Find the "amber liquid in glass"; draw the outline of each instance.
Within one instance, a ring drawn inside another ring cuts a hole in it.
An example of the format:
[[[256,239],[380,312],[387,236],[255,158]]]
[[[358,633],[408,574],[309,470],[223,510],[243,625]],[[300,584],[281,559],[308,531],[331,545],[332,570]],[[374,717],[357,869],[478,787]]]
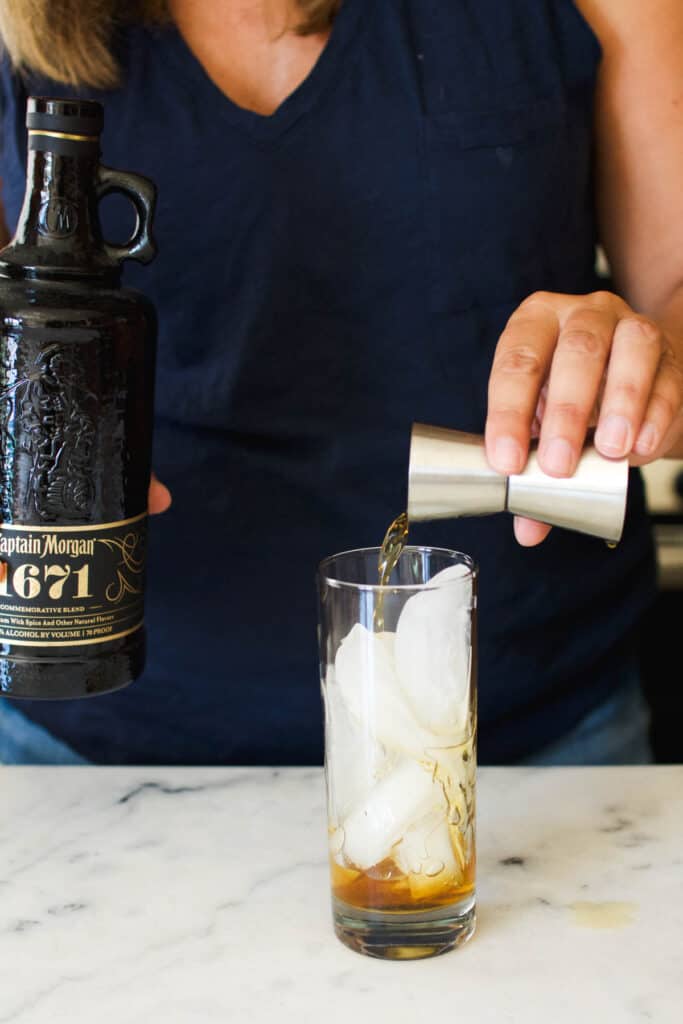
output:
[[[471,738],[459,746],[439,751],[433,764],[434,777],[441,783],[444,793],[444,804],[441,811],[435,809],[425,832],[433,825],[433,830],[425,837],[423,833],[411,842],[410,830],[394,846],[392,856],[364,871],[340,864],[334,855],[330,856],[331,876],[333,895],[347,906],[378,911],[413,914],[455,904],[474,893],[476,872],[475,819],[475,741]],[[457,773],[448,769],[458,767]]]

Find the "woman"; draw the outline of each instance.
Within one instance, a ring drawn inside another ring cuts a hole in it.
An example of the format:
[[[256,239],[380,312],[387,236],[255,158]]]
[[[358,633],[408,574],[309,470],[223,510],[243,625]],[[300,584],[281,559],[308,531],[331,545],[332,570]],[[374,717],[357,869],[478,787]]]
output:
[[[0,25],[15,70],[5,63],[2,172],[7,223],[15,223],[24,189],[23,107],[27,93],[91,95],[105,105],[104,161],[150,175],[159,185],[159,257],[151,268],[126,272],[157,304],[161,319],[155,465],[174,496],[173,510],[153,523],[148,614],[152,649],[145,678],[125,692],[88,702],[3,704],[4,759],[166,763],[313,762],[322,754],[316,675],[313,572],[318,558],[335,550],[378,543],[388,522],[403,507],[409,425],[414,419],[483,432],[491,465],[507,473],[522,469],[536,415],[542,468],[555,476],[571,475],[594,410],[600,451],[641,463],[680,451],[683,362],[683,58],[683,10],[677,0],[541,0],[448,2],[337,0],[173,0],[139,5],[133,23],[113,25],[114,2],[49,4],[46,0],[7,0]],[[480,564],[480,739],[483,760],[646,760],[646,724],[635,669],[636,626],[653,592],[653,561],[640,481],[634,473],[625,539],[615,552],[594,540],[554,531],[528,521],[516,522],[517,544],[504,518],[432,524],[413,530],[413,539],[470,551]],[[617,294],[602,290],[593,266],[598,239],[609,254]],[[119,209],[105,209],[108,235],[122,235]],[[150,499],[158,511],[169,499],[159,486]]]

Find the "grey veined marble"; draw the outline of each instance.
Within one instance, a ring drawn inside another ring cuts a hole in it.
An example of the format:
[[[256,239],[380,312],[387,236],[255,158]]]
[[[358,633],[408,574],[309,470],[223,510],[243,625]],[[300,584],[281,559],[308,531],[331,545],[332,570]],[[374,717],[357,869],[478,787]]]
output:
[[[479,779],[479,929],[470,946],[435,960],[405,963],[371,961],[346,950],[333,936],[330,920],[323,779],[319,770],[32,768],[0,768],[0,1024],[282,1024],[584,1024],[679,1024],[683,1019],[683,768],[483,769]]]

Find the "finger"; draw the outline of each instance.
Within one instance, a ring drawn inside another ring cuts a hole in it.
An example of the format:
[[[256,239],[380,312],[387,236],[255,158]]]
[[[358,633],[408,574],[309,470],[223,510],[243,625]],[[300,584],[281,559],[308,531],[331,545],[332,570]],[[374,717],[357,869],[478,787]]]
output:
[[[514,525],[514,531],[516,539],[521,546],[528,547],[535,546],[542,542],[549,534],[551,527],[546,524],[541,523],[531,519],[515,516],[513,521]]]
[[[664,342],[662,330],[642,316],[630,315],[620,320],[616,325],[609,360],[604,391],[595,438],[595,445],[602,454],[608,457],[619,458],[630,452],[639,433],[664,349]]]
[[[163,484],[152,474],[150,482],[148,497],[148,510],[150,514],[158,514],[162,513],[168,509],[173,501],[170,492],[167,487]]]
[[[541,390],[538,401],[532,427],[532,438],[539,438],[547,399],[547,391],[548,385],[546,383]],[[600,389],[589,418],[589,428],[593,428],[597,425],[603,387],[602,381]]]
[[[493,468],[502,473],[512,474],[521,472],[526,462],[531,429],[542,385],[547,375],[559,329],[557,314],[546,304],[527,302],[512,316],[498,343],[489,381],[486,432],[486,448],[489,461]]]
[[[683,370],[675,361],[670,353],[665,353],[653,385],[643,420],[634,448],[636,455],[650,459],[655,458],[660,449],[665,450],[668,437],[673,443],[682,416],[683,396]]]
[[[584,442],[591,415],[600,387],[618,318],[615,308],[595,309],[587,306],[579,308],[566,319],[561,328],[551,366],[548,392],[539,445],[539,464],[544,472],[556,477],[571,476],[575,470]]]

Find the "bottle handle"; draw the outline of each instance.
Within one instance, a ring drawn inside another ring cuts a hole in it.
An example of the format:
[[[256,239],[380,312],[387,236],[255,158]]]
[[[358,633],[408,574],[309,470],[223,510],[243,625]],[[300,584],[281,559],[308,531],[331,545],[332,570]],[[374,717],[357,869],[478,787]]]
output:
[[[150,180],[140,175],[116,170],[100,165],[97,176],[97,195],[98,201],[108,194],[118,192],[130,199],[135,209],[137,217],[135,228],[130,239],[122,245],[115,245],[104,242],[104,250],[112,261],[119,264],[128,259],[133,259],[145,264],[150,262],[156,254],[156,246],[153,236],[152,230],[156,201],[156,188]]]

